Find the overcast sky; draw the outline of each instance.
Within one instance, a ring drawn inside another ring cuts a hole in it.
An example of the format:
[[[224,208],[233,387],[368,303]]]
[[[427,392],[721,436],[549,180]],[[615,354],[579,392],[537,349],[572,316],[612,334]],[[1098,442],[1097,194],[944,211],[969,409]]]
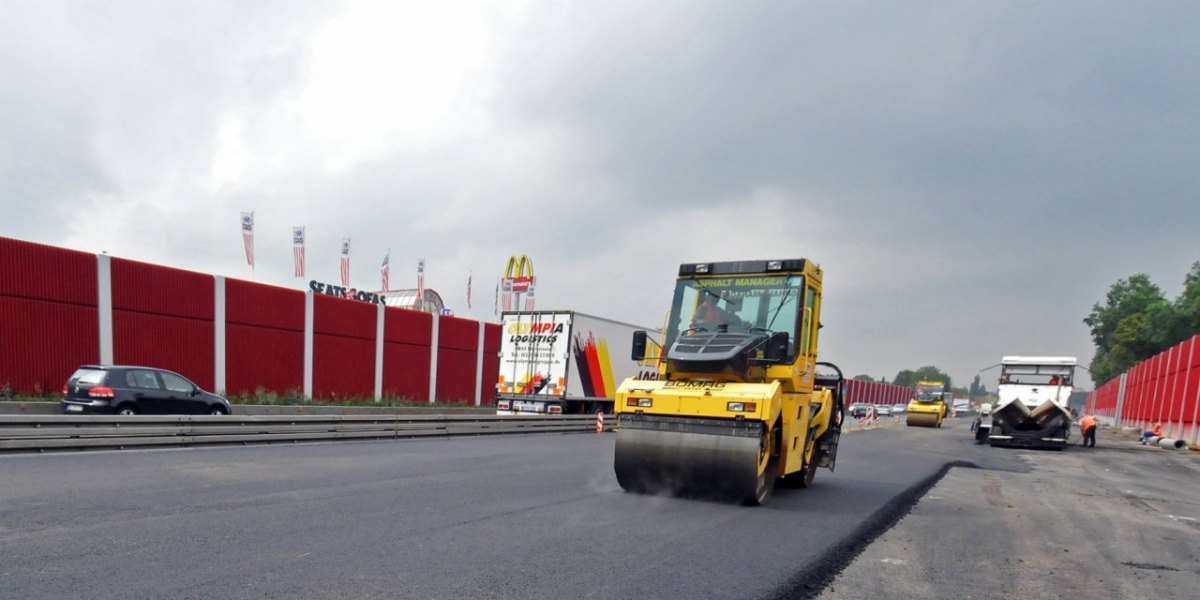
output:
[[[826,270],[821,356],[854,374],[892,378],[902,369],[936,364],[962,386],[1005,354],[1076,355],[1085,366],[1094,351],[1083,319],[1117,279],[1144,271],[1174,299],[1200,244],[1200,2],[1017,2],[687,1],[73,2],[5,0],[0,32],[0,235],[247,279],[238,213],[253,210],[256,217],[256,281],[302,289],[307,282],[292,277],[290,226],[307,226],[309,278],[337,283],[340,238],[352,237],[352,285],[378,287],[380,261],[391,249],[392,287],[414,287],[417,260],[427,259],[427,281],[459,315],[492,320],[495,283],[509,255],[528,254],[535,263],[538,308],[565,308],[649,326],[660,324],[680,262],[808,257]],[[466,309],[466,283],[473,272],[473,312]]]

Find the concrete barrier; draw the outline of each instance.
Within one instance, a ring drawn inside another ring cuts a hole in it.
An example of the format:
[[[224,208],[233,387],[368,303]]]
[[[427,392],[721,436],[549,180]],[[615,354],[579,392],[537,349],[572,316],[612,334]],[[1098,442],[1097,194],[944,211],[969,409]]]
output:
[[[358,415],[388,414],[395,415],[466,414],[495,414],[495,408],[490,405],[477,407],[473,406],[416,406],[392,407],[350,406],[314,404],[294,405],[256,405],[234,404],[232,408],[235,415],[337,415],[341,414]],[[0,415],[63,415],[61,404],[57,402],[0,402]]]
[[[19,415],[0,418],[0,452],[40,452],[55,450],[122,449],[153,446],[188,446],[206,444],[258,444],[323,440],[384,439],[442,436],[517,434],[555,432],[571,433],[595,431],[595,418],[589,415],[550,416],[443,415],[293,415],[165,416],[145,415],[123,416],[99,415]]]

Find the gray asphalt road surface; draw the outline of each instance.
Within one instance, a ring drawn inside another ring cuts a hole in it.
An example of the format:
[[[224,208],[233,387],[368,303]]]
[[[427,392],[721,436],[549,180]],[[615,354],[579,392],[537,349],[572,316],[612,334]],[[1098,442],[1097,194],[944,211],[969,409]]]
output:
[[[756,508],[694,500],[624,494],[612,472],[613,434],[574,434],[383,442],[3,456],[0,464],[0,598],[766,598],[790,596],[819,582],[805,567],[845,554],[872,534],[863,525],[896,508],[896,498],[944,469],[948,461],[988,459],[964,431],[896,427],[847,434],[835,473],[819,470],[813,489],[777,491],[769,506]]]

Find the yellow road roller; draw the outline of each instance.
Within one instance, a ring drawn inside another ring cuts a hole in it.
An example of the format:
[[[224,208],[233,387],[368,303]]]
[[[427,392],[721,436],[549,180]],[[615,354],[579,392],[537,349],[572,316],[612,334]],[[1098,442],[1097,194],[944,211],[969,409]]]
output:
[[[948,403],[946,399],[949,393],[944,382],[940,381],[922,381],[917,382],[913,397],[908,404],[906,426],[940,427],[948,412]]]
[[[823,271],[807,259],[683,263],[679,272],[658,358],[657,378],[627,378],[618,388],[614,410],[617,420],[614,467],[618,482],[625,491],[722,498],[758,506],[767,502],[776,484],[809,487],[818,467],[834,469],[844,412],[844,376],[834,364],[816,362]],[[645,332],[634,332],[632,359],[645,359],[651,341]]]

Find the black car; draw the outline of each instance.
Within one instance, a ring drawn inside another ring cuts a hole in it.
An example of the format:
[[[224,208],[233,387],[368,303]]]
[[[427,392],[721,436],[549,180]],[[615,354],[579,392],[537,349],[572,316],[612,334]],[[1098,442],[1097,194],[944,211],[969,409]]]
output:
[[[866,416],[869,404],[855,403],[850,405],[849,411],[851,416],[855,418],[861,418]]]
[[[226,399],[203,390],[179,374],[169,371],[150,367],[85,365],[77,369],[63,387],[62,411],[67,414],[114,414],[123,415],[146,414],[195,414],[226,415],[231,413],[230,403]]]

